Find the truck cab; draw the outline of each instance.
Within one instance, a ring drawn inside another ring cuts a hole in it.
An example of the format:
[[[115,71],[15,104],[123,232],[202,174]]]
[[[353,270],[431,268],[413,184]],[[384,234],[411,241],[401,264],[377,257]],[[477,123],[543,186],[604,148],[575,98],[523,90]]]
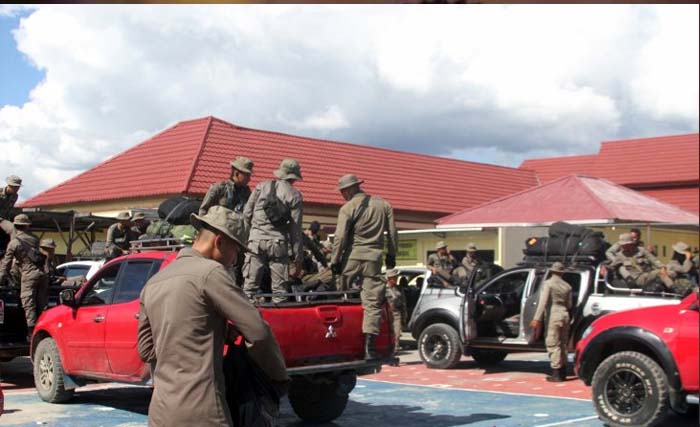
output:
[[[536,338],[529,325],[536,311],[542,284],[549,276],[552,262],[525,262],[506,271],[493,264],[477,268],[464,286],[449,288],[432,288],[426,283],[409,325],[413,335],[417,340],[420,357],[428,367],[444,369],[454,367],[464,354],[470,354],[478,363],[486,365],[498,363],[504,359],[509,352],[545,351],[544,339],[545,333]],[[573,304],[569,347],[572,351],[584,329],[594,320],[604,314],[615,311],[652,305],[677,304],[681,296],[674,295],[646,294],[636,290],[612,288],[608,282],[605,267],[594,263],[580,262],[569,266],[562,278],[571,285]]]

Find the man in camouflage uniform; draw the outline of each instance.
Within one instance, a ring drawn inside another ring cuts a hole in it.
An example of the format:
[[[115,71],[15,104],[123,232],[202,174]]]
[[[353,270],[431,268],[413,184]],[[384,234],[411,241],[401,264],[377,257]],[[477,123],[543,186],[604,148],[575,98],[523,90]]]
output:
[[[466,245],[466,254],[459,265],[453,270],[452,275],[457,281],[461,283],[465,283],[469,278],[474,270],[481,262],[476,256],[477,250],[475,243],[471,242]]]
[[[108,228],[105,250],[106,258],[108,259],[112,259],[129,253],[130,243],[132,240],[136,240],[134,233],[131,229],[131,215],[127,211],[118,213],[116,218],[117,222],[113,224]]]
[[[394,269],[386,270],[386,277],[387,281],[386,294],[387,301],[389,305],[392,318],[392,330],[394,334],[394,349],[397,353],[401,348],[400,343],[400,339],[403,327],[404,320],[405,298],[402,289],[398,286],[397,286],[399,273],[398,269]]]
[[[664,267],[662,263],[632,239],[629,233],[622,233],[617,244],[622,248],[613,258],[612,265],[622,279],[628,283],[636,287],[642,287],[648,283],[659,275],[659,271],[651,268],[660,269]]]
[[[28,336],[31,336],[34,327],[37,319],[48,303],[48,277],[44,271],[43,259],[39,249],[39,239],[28,231],[32,222],[26,214],[19,214],[14,219],[15,233],[7,248],[6,252],[0,264],[0,283],[5,282],[14,261],[20,269],[20,278],[21,286],[20,295],[28,329]]]
[[[147,230],[151,222],[147,220],[144,212],[136,212],[132,218],[132,222],[133,226],[131,228],[133,236],[137,239],[146,234],[147,234]]]
[[[398,236],[391,205],[384,199],[366,194],[359,186],[364,182],[354,175],[348,174],[340,178],[338,188],[346,202],[339,211],[335,238],[331,260],[331,269],[337,275],[341,274],[340,289],[347,290],[356,283],[361,283],[361,298],[363,306],[363,332],[365,336],[365,359],[376,359],[375,339],[380,330],[383,303],[385,298],[385,284],[381,274],[382,256],[385,246],[385,231],[388,239],[386,261],[386,267],[390,269],[395,267],[395,261],[398,245]]]
[[[607,249],[605,254],[607,259],[611,262],[615,260],[615,256],[622,250],[622,246],[617,241]],[[644,248],[644,242],[640,240],[641,238],[641,231],[636,228],[631,228],[629,233],[628,233],[631,240],[633,242],[638,246]],[[647,248],[647,252],[650,252]]]
[[[666,266],[666,268],[661,270],[659,276],[666,287],[676,293],[684,296],[690,293],[696,285],[692,283],[690,275],[694,267],[692,256],[689,245],[683,242],[678,242],[672,246],[674,253],[671,260]]]
[[[199,209],[199,215],[205,215],[209,208],[216,205],[223,206],[236,212],[242,213],[251,194],[248,184],[253,173],[254,164],[250,159],[240,156],[230,162],[231,172],[229,180],[217,182],[212,184],[204,198]]]
[[[562,277],[565,270],[564,265],[559,262],[555,262],[550,269],[551,277],[542,283],[537,310],[529,326],[536,331],[541,327],[546,311],[547,315],[547,331],[545,342],[553,375],[547,376],[546,380],[552,382],[562,382],[566,380],[567,348],[569,338],[570,312],[572,305],[572,288]]]
[[[450,253],[447,244],[443,241],[439,241],[436,245],[436,253],[432,254],[428,257],[427,264],[432,273],[429,279],[428,279],[431,285],[439,287],[451,287],[452,272],[457,265],[455,258]]]
[[[22,183],[21,178],[15,175],[11,175],[6,178],[6,186],[0,189],[0,257],[4,253],[5,247],[9,242],[14,232],[14,227],[10,217],[12,208],[13,208],[18,198],[18,193]]]
[[[284,159],[274,173],[278,180],[267,180],[258,184],[245,206],[243,214],[245,220],[246,230],[250,230],[246,257],[244,290],[250,299],[254,301],[261,285],[265,267],[269,268],[271,277],[272,301],[277,303],[286,301],[287,297],[279,295],[288,292],[286,285],[289,280],[290,249],[293,256],[295,274],[300,274],[303,269],[303,240],[302,236],[303,200],[302,194],[294,186],[295,182],[302,179],[299,162],[293,159]],[[275,187],[275,195],[288,209],[290,216],[288,223],[282,226],[273,225],[263,208],[274,183]]]
[[[59,285],[65,278],[58,275],[56,268],[55,254],[56,245],[54,239],[42,239],[39,245],[40,253],[42,254],[44,262],[42,270],[47,275],[49,286]]]

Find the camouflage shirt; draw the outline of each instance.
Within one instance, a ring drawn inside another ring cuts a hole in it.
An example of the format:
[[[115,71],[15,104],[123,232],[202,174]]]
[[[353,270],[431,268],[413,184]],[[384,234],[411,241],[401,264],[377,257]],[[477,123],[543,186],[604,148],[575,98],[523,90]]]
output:
[[[237,212],[242,213],[247,202],[251,194],[251,190],[247,185],[243,186],[236,185],[232,180],[222,181],[212,184],[204,198],[199,209],[199,216],[205,215],[208,210],[211,206],[220,205]]]
[[[5,219],[9,219],[9,217],[11,210],[14,206],[19,196],[15,193],[13,194],[9,194],[5,191],[7,187],[3,187],[0,191],[0,220]]]
[[[0,264],[0,283],[4,282],[12,267],[13,261],[17,263],[23,279],[28,276],[39,276],[45,274],[43,271],[43,265],[44,259],[39,250],[39,239],[34,235],[26,231],[17,230],[14,237],[9,243],[5,254]]]

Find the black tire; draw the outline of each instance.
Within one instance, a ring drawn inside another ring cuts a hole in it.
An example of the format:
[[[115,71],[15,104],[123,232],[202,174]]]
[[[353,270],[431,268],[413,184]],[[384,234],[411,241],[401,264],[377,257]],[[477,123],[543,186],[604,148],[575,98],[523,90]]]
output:
[[[45,401],[51,403],[61,403],[70,400],[74,394],[74,390],[66,390],[64,386],[64,372],[60,355],[55,342],[52,338],[44,338],[37,346],[33,360],[33,371],[35,386],[40,397]]]
[[[503,361],[507,357],[508,352],[499,350],[481,349],[473,348],[469,350],[472,357],[479,365],[490,366],[496,365]]]
[[[346,407],[350,393],[356,384],[356,375],[352,373],[345,373],[339,376],[327,376],[311,378],[303,377],[294,377],[290,386],[288,397],[293,410],[302,420],[312,423],[327,423],[339,417]]]
[[[669,406],[669,388],[665,372],[654,360],[643,354],[631,351],[627,351],[614,354],[605,359],[598,367],[595,372],[592,381],[593,401],[599,416],[604,423],[613,427],[620,427],[653,426],[665,415]]]
[[[449,369],[455,367],[461,359],[462,353],[462,345],[458,333],[452,326],[442,323],[438,323],[429,326],[424,329],[419,336],[418,342],[418,346],[420,357],[427,367],[435,369]]]

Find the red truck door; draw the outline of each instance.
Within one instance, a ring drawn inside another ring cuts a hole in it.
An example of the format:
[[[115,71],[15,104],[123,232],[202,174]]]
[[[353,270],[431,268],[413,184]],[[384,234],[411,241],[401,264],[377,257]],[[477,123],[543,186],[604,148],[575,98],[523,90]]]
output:
[[[64,342],[66,343],[64,361],[68,372],[104,373],[109,372],[109,367],[104,349],[105,339],[105,323],[109,310],[122,262],[116,262],[98,272],[90,281],[79,295],[72,319],[66,321],[61,329]]]
[[[137,336],[139,305],[139,299],[140,293],[147,280],[159,270],[161,264],[160,260],[141,259],[127,261],[119,278],[112,306],[110,308],[105,324],[105,348],[112,374],[118,376],[143,379],[148,375],[148,367],[140,360],[137,350]]]
[[[699,329],[700,325],[697,298],[694,303],[685,301],[681,304],[687,305],[679,311],[679,318],[680,318],[677,344],[674,356],[681,376],[683,387],[688,390],[698,390],[700,386],[700,362]],[[693,294],[697,297],[697,292]]]

